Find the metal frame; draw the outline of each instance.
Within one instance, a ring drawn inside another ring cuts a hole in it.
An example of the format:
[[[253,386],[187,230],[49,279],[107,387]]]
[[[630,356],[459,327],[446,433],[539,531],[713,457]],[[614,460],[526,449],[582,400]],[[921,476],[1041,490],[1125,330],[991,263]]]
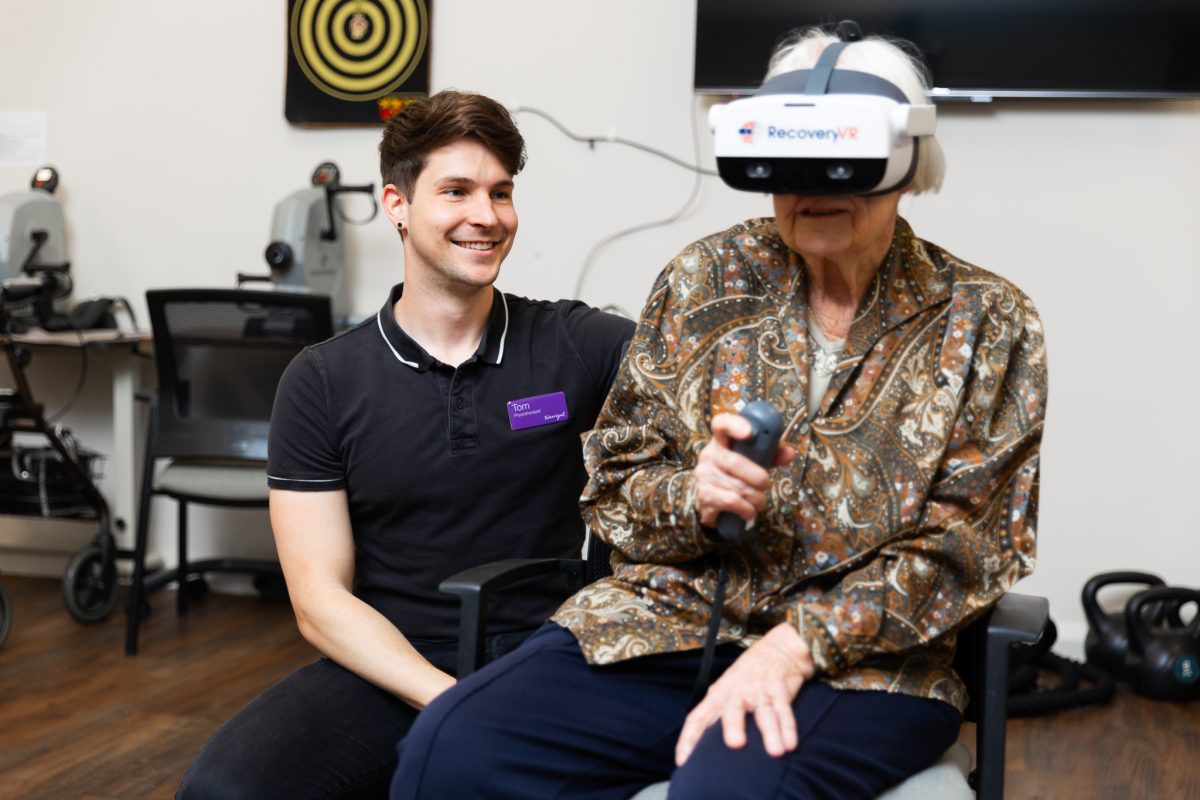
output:
[[[232,303],[279,309],[299,309],[305,311],[315,324],[306,343],[319,342],[333,335],[331,303],[329,296],[234,289],[177,289],[148,291],[146,295],[155,347],[158,391],[149,401],[149,412],[135,541],[133,579],[127,607],[125,654],[131,656],[137,653],[139,628],[145,612],[147,594],[178,580],[180,586],[176,596],[177,614],[187,614],[189,596],[187,578],[209,572],[232,572],[283,575],[276,561],[225,558],[190,561],[187,556],[188,537],[187,510],[189,502],[226,507],[265,508],[267,501],[224,498],[162,489],[155,484],[156,463],[163,458],[223,459],[253,462],[265,460],[269,419],[192,419],[179,412],[179,389],[172,337],[167,324],[167,307],[175,304]],[[152,497],[156,495],[169,496],[177,502],[179,564],[147,576],[145,563]],[[303,345],[290,340],[279,345],[299,351]],[[237,346],[236,340],[214,340],[214,344]]]

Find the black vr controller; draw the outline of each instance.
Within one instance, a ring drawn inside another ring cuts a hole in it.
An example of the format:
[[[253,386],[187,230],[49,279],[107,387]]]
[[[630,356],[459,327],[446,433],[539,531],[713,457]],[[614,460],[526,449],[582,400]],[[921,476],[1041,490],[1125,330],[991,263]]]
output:
[[[750,422],[752,430],[747,438],[732,442],[731,449],[765,468],[769,468],[774,459],[783,430],[783,420],[779,412],[768,402],[757,401],[749,404],[741,411],[741,415]],[[728,577],[723,550],[718,549],[720,563],[717,581],[701,664],[688,706],[694,706],[703,695],[709,684],[718,632],[724,606],[725,588]],[[704,529],[713,541],[733,545],[746,541],[747,523],[733,512],[721,512],[718,516],[715,532],[710,529]]]
[[[783,420],[779,412],[769,403],[762,401],[756,401],[749,404],[741,411],[741,415],[750,422],[753,429],[749,437],[734,442],[731,447],[734,452],[745,456],[763,468],[769,468],[773,462],[783,430]],[[718,517],[716,528],[721,540],[733,544],[745,540],[747,524],[741,517],[731,512],[721,512]]]

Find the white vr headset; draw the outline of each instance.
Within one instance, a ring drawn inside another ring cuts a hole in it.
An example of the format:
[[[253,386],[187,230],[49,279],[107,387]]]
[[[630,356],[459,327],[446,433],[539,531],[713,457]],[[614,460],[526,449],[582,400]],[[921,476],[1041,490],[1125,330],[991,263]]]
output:
[[[932,104],[912,105],[900,89],[883,78],[863,72],[833,69],[839,53],[852,42],[842,41],[829,45],[813,69],[784,73],[766,82],[753,96],[712,107],[709,114],[719,175],[731,188],[775,194],[820,195],[884,193],[900,188],[911,180],[918,162],[919,138],[935,134],[936,110]]]

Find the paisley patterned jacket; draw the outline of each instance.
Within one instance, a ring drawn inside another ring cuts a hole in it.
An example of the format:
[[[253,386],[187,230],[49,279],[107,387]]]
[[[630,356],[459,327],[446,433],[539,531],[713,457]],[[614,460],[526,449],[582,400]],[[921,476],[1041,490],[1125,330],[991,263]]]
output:
[[[1030,300],[1014,285],[915,237],[906,221],[898,220],[892,247],[868,290],[822,404],[814,416],[807,413],[808,355],[803,261],[782,242],[773,219],[754,219],[690,245],[657,278],[623,365],[594,430],[582,437],[589,478],[581,502],[588,528],[612,547],[613,576],[587,586],[563,605],[553,619],[576,635],[590,664],[702,647],[715,591],[719,556],[696,518],[693,468],[710,435],[711,416],[762,398],[785,415],[784,440],[798,451],[793,463],[773,470],[767,505],[756,521],[756,538],[726,555],[730,583],[718,641],[749,643],[782,621],[794,625],[810,646],[820,679],[837,688],[892,691],[943,700],[963,710],[966,692],[951,666],[957,633],[1034,567],[1039,464],[1047,385],[1042,325]]]

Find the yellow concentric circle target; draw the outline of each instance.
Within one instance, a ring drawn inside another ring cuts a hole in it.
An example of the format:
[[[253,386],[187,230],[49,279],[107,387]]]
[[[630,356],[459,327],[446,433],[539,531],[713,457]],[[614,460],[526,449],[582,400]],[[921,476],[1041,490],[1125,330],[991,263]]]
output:
[[[322,92],[339,99],[351,101],[369,101],[385,96],[401,86],[419,64],[428,43],[428,12],[424,0],[297,0],[291,15],[290,35],[294,57],[308,80]]]

